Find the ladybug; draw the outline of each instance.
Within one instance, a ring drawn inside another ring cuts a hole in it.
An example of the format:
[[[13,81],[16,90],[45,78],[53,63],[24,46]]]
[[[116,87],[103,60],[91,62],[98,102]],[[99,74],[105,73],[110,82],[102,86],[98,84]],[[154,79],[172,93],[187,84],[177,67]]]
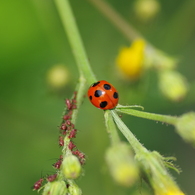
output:
[[[88,91],[88,95],[89,99],[94,106],[96,106],[96,107],[104,110],[111,109],[115,108],[118,103],[119,97],[117,90],[115,89],[113,85],[112,85],[108,82],[104,80],[103,80],[96,82],[91,85]]]

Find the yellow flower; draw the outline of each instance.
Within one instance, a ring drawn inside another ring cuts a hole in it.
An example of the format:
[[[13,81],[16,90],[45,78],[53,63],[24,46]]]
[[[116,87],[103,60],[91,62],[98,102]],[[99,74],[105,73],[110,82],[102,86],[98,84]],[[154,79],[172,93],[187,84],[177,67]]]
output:
[[[142,168],[144,174],[147,179],[146,180],[150,185],[153,188],[154,192],[155,195],[185,195],[179,188],[173,179],[169,174],[166,167],[166,163],[167,163],[165,160],[158,152],[154,151],[152,152],[146,152],[140,155],[136,155],[136,160],[140,163],[140,167]]]
[[[156,192],[155,195],[186,195],[184,193],[177,189],[172,189],[168,191],[166,189],[166,192],[162,191],[160,192]]]
[[[120,51],[118,56],[116,60],[117,65],[119,69],[126,78],[134,80],[138,79],[141,75],[143,71],[144,56],[145,48],[146,44],[144,40],[140,39],[136,40],[135,40],[130,47],[123,47]]]

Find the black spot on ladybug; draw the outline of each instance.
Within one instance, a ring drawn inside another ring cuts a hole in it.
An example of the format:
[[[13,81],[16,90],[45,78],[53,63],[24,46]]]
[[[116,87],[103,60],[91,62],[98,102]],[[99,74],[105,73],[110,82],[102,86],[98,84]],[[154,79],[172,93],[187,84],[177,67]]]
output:
[[[110,90],[111,88],[112,87],[108,84],[104,84],[104,89],[106,90]]]
[[[100,108],[105,108],[107,105],[108,104],[107,101],[104,101],[100,103]]]
[[[92,96],[89,96],[89,99],[92,100]]]
[[[114,92],[113,96],[116,100],[118,97],[118,93],[116,92]]]
[[[94,94],[95,97],[99,97],[104,93],[100,90],[96,90]]]
[[[95,83],[93,83],[91,87],[93,87],[97,86],[100,82],[99,81]]]

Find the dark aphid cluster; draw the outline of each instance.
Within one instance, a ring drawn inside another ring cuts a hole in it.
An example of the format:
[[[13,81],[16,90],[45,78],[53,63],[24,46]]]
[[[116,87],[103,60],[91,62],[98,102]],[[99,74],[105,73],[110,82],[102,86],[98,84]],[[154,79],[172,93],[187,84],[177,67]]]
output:
[[[62,165],[63,156],[61,154],[60,156],[56,163],[53,164],[53,167],[56,169],[60,169],[61,163]]]
[[[73,143],[72,139],[76,137],[77,131],[74,126],[76,126],[71,122],[72,118],[73,110],[77,108],[76,101],[76,95],[77,94],[75,91],[74,96],[72,99],[67,99],[65,100],[66,108],[66,113],[64,114],[62,119],[63,119],[62,123],[59,128],[60,129],[59,138],[58,142],[60,147],[63,147],[64,145],[64,139],[66,135],[69,138],[68,149],[71,150],[72,154],[76,155],[79,159],[81,164],[84,164],[85,160],[85,155],[77,149],[76,145]],[[44,182],[50,182],[55,181],[58,175],[58,170],[60,169],[63,160],[63,156],[61,154],[57,161],[53,164],[53,166],[57,171],[55,174],[49,175],[46,176],[38,180],[33,186],[33,190],[38,190],[42,187]]]
[[[73,148],[77,147],[76,146],[71,140],[68,145],[68,147],[72,152]]]
[[[74,125],[71,121],[73,112],[73,110],[77,108],[76,103],[76,93],[75,91],[73,99],[66,99],[65,104],[66,102],[66,113],[64,114],[62,123],[60,127],[59,146],[63,146],[63,144],[61,140],[63,139],[61,138],[65,139],[64,138],[68,133],[69,135],[72,131],[76,132],[76,129],[74,129]],[[76,134],[75,135],[76,137]]]
[[[43,185],[43,183],[47,182],[45,181],[49,182],[53,182],[55,179],[56,181],[56,179],[58,175],[57,171],[56,173],[55,173],[51,175],[47,175],[43,177],[36,182],[35,183],[32,188],[34,189],[32,190],[39,190]],[[63,158],[61,154],[57,162],[53,164],[53,166],[55,169],[59,169],[61,165]]]
[[[72,154],[76,155],[79,159],[80,163],[83,164],[85,163],[85,154],[80,151],[77,149],[73,151],[72,150]]]
[[[73,124],[71,120],[72,118],[73,110],[77,108],[76,103],[76,93],[75,91],[73,99],[66,99],[65,104],[66,102],[66,112],[63,117],[63,121],[60,127],[59,145],[60,146],[64,146],[64,139],[66,135],[70,140],[68,146],[68,147],[72,152],[72,154],[76,155],[79,159],[81,164],[84,164],[85,160],[85,155],[77,149],[76,145],[74,144],[72,139],[76,137],[77,131],[77,129],[75,129],[75,125]]]
[[[32,188],[34,189],[32,190],[39,190],[41,187],[43,183],[44,182],[46,181],[50,182],[54,181],[57,177],[57,173],[51,175],[49,175],[42,178],[41,178],[36,182],[35,183]]]

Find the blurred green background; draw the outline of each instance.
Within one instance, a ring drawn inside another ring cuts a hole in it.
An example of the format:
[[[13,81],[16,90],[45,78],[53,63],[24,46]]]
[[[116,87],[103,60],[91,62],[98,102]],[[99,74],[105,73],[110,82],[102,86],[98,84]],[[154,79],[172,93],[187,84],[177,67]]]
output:
[[[31,186],[43,175],[54,172],[52,165],[60,155],[60,149],[58,145],[58,130],[64,105],[64,99],[70,97],[77,82],[78,74],[77,68],[53,1],[31,0],[9,0],[0,2],[0,128],[0,147],[1,153],[0,168],[1,178],[0,176],[1,194],[37,194],[31,190]],[[151,72],[147,79],[136,85],[125,83],[115,76],[115,65],[114,61],[120,47],[130,44],[88,1],[72,0],[71,3],[88,56],[93,69],[98,79],[105,79],[114,84],[119,91],[121,104],[139,104],[145,107],[145,111],[165,114],[178,115],[195,110],[195,84],[194,80],[195,70],[195,35],[195,1],[185,0],[159,1],[161,9],[156,18],[147,23],[143,23],[136,17],[133,7],[135,1],[119,0],[109,0],[108,2],[145,36],[153,45],[172,55],[181,58],[177,69],[188,79],[191,88],[189,94],[182,102],[174,103],[167,100],[161,95],[156,84],[156,75]],[[79,113],[77,124],[79,132],[76,139],[76,143],[80,150],[86,154],[87,158],[84,175],[77,182],[85,195],[114,194],[118,195],[129,194],[129,190],[118,186],[112,180],[108,172],[104,159],[105,150],[109,145],[109,139],[105,130],[102,110],[95,109],[86,98]],[[162,154],[168,156],[172,155],[177,157],[177,163],[183,171],[180,175],[173,174],[181,188],[187,194],[194,194],[195,189],[194,184],[195,176],[195,150],[175,133],[173,127],[139,118],[123,115],[123,119],[139,140],[150,150],[157,150]],[[69,80],[62,90],[54,90],[47,83],[47,72],[55,65],[60,63],[67,67],[69,75]],[[141,181],[137,186],[137,192],[142,186]]]

